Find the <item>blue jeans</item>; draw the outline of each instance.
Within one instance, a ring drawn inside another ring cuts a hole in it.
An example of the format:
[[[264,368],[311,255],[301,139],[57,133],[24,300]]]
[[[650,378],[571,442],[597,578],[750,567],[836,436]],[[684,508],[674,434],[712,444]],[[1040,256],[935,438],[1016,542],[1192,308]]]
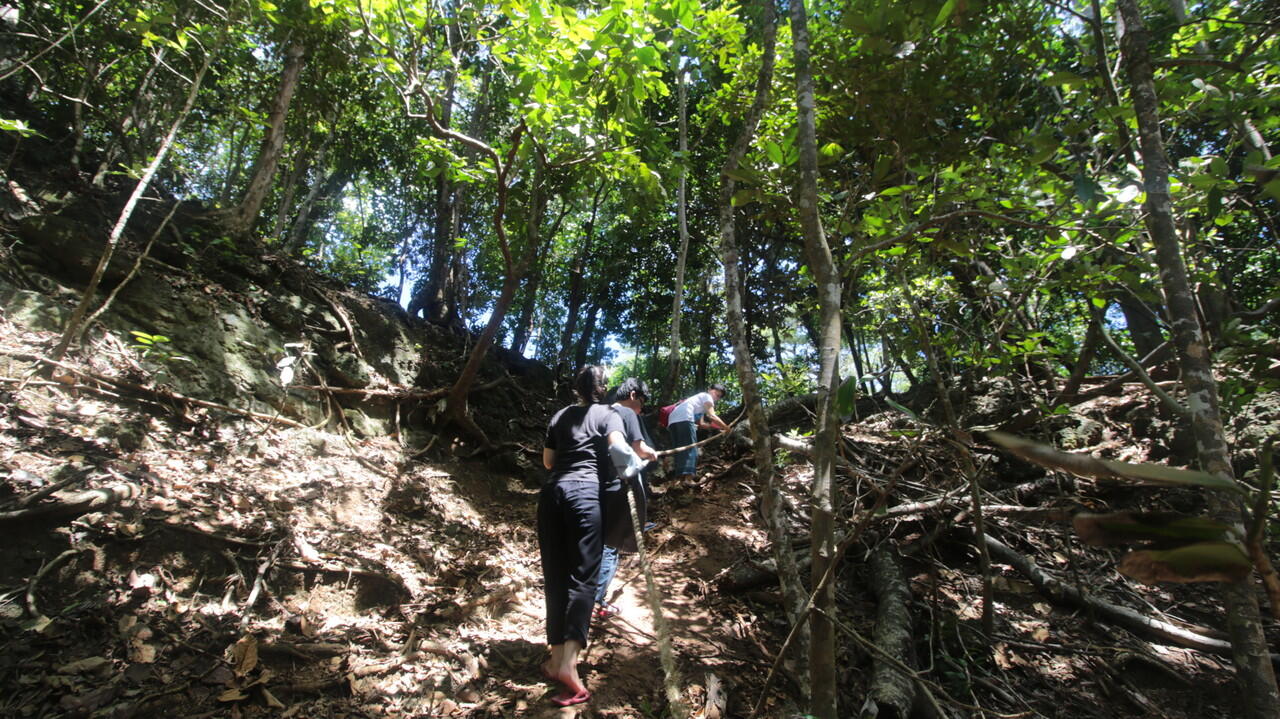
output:
[[[668,428],[673,446],[678,447],[694,444],[697,440],[696,425],[692,422],[676,422],[670,424]],[[691,448],[675,455],[673,469],[676,474],[694,474],[696,470],[698,448]]]
[[[619,549],[606,545],[603,550],[599,573],[597,580],[597,589],[595,597],[595,604],[601,604],[605,603],[609,587],[618,569],[619,557]]]

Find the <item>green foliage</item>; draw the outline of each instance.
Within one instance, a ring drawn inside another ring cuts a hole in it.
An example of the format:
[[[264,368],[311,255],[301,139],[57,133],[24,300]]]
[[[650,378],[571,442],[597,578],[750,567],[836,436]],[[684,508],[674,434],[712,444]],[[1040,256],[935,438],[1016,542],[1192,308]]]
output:
[[[132,329],[130,333],[133,337],[132,348],[138,352],[143,360],[153,364],[158,377],[168,373],[171,365],[178,362],[192,362],[190,358],[177,353],[171,344],[170,338],[162,335],[155,335]]]
[[[775,365],[770,369],[760,371],[758,375],[759,387],[763,401],[767,404],[773,404],[788,397],[803,395],[813,392],[815,388],[812,365],[803,359],[797,357]]]
[[[18,119],[0,118],[0,131],[13,132],[22,137],[28,137],[38,134],[25,121]]]

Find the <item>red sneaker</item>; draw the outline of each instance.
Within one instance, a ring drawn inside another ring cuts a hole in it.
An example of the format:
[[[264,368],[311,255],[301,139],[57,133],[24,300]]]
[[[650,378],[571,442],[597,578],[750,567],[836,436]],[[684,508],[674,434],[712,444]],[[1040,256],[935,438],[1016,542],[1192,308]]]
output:
[[[621,611],[619,607],[605,602],[596,605],[593,614],[594,618],[601,620],[605,620],[620,615]]]

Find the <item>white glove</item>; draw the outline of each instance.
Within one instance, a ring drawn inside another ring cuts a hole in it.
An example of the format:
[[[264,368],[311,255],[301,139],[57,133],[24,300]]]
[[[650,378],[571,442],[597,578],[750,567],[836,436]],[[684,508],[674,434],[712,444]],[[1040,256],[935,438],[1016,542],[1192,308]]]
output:
[[[649,461],[641,459],[627,444],[611,444],[609,448],[610,456],[619,476],[626,479],[635,478],[648,465]]]

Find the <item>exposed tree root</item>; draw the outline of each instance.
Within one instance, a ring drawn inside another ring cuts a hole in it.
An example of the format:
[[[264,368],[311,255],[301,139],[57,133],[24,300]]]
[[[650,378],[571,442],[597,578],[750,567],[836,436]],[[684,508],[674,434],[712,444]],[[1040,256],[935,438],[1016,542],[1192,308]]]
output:
[[[84,548],[77,548],[64,551],[40,569],[29,581],[25,597],[27,611],[31,617],[38,618],[43,617],[36,599],[36,592],[41,581],[58,568],[75,557],[89,550]]]
[[[299,571],[332,574],[356,576],[380,580],[393,587],[406,596],[411,597],[414,595],[403,582],[390,574],[346,565],[327,563],[323,565],[314,565],[293,561],[278,561],[276,567]]]
[[[137,485],[121,483],[107,487],[88,490],[65,497],[57,502],[0,513],[0,524],[70,517],[94,511],[110,508],[124,501],[140,496],[141,492]]]
[[[295,421],[283,417],[245,410],[209,401],[192,398],[173,391],[149,387],[87,371],[62,362],[41,356],[23,353],[2,353],[16,359],[54,366],[80,376],[151,397],[169,400],[176,402],[225,412],[236,415],[301,428],[305,426]]]

